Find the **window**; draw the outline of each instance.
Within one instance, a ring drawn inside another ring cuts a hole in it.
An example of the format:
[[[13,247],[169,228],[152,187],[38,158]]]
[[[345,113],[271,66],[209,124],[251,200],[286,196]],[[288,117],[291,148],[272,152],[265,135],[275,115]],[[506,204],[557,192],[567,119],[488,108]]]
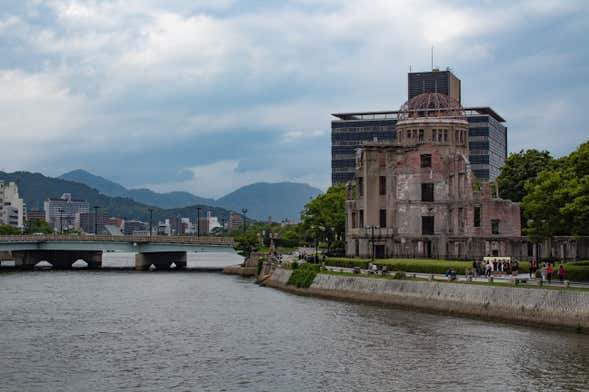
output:
[[[492,234],[499,234],[499,225],[500,221],[498,220],[491,220],[491,228]]]
[[[445,129],[443,131],[443,139],[444,143],[447,143],[448,141],[448,131],[449,130]]]
[[[352,219],[351,217],[352,223],[352,228],[356,228],[357,226],[357,216],[356,212],[352,212]]]
[[[421,168],[428,168],[432,167],[432,158],[431,154],[421,154]]]
[[[422,235],[433,235],[434,233],[434,217],[432,216],[422,216]]]
[[[479,206],[475,207],[474,208],[474,227],[480,227],[481,223],[481,207],[477,207]]]
[[[419,142],[423,142],[424,140],[424,131],[423,129],[419,129]]]
[[[386,176],[380,176],[379,179],[379,194],[382,195],[386,195]]]
[[[359,217],[358,226],[359,228],[363,228],[364,226],[364,212],[363,210],[359,210],[358,213]]]
[[[364,193],[363,184],[363,177],[358,177],[357,180],[357,184],[359,195],[359,197],[363,197]]]
[[[437,140],[438,142],[442,142],[443,140],[442,130],[438,130]]]
[[[382,228],[386,228],[387,219],[386,209],[380,209],[379,214],[379,226]]]
[[[437,136],[437,131],[436,129],[432,129],[432,142],[436,142]]]
[[[433,202],[434,200],[434,184],[432,183],[422,183],[421,186],[421,192],[422,196],[421,201],[429,202]]]

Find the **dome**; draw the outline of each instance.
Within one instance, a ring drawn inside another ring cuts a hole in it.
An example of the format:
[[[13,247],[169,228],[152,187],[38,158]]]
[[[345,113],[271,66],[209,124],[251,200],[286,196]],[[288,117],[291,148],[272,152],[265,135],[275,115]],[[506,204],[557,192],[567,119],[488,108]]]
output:
[[[466,121],[466,116],[464,111],[459,102],[452,98],[444,94],[438,93],[423,93],[407,101],[400,109],[398,117],[399,120],[422,118],[446,118]]]

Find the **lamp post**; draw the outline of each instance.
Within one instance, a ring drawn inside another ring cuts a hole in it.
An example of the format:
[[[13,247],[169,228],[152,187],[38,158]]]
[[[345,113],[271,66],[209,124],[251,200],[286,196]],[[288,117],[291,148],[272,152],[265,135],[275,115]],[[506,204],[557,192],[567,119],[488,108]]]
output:
[[[375,248],[374,233],[375,229],[379,229],[379,227],[375,225],[370,225],[372,226],[368,226],[368,227],[371,231],[371,232],[372,252],[371,257],[372,262],[374,262],[375,256]]]
[[[246,214],[248,210],[246,208],[242,208],[241,213],[242,211],[243,217],[243,231],[245,235],[246,229]]]
[[[59,208],[58,210],[60,218],[60,234],[64,233],[63,232],[63,208]]]
[[[150,218],[149,222],[150,224],[150,232],[149,236],[152,237],[153,229],[153,208],[149,208]]]
[[[196,228],[197,240],[200,236],[200,213],[201,207],[197,207],[197,213]]]
[[[94,221],[95,219],[94,226],[94,233],[96,237],[98,234],[98,209],[101,207],[97,206],[94,206]]]

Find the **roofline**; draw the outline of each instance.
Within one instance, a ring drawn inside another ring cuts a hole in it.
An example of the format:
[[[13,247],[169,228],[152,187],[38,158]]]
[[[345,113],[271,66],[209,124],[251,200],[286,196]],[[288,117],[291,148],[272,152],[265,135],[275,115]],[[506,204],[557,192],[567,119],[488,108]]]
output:
[[[374,116],[373,120],[393,119],[397,119],[398,114],[402,111],[396,110],[392,110],[388,111],[381,111],[359,112],[337,113],[332,113],[331,115],[340,119],[341,120],[372,120],[368,118],[358,118],[356,119],[348,117],[359,116]],[[476,107],[465,107],[462,109],[466,112],[476,112],[479,114],[484,114],[489,115],[499,122],[505,122],[507,121],[490,107],[478,106]],[[385,116],[378,118],[375,116]]]

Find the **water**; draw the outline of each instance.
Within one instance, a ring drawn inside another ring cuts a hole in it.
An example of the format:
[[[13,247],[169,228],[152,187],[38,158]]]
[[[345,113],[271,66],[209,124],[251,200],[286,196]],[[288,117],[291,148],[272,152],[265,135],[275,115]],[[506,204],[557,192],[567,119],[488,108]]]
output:
[[[435,390],[498,391],[513,390],[588,391],[589,336],[387,308],[296,296],[256,285],[249,279],[210,273],[156,272],[37,271],[0,274],[0,391],[346,391]],[[229,254],[190,254],[189,264],[214,266],[237,262],[238,258]],[[132,265],[132,255],[105,254],[105,263]]]

